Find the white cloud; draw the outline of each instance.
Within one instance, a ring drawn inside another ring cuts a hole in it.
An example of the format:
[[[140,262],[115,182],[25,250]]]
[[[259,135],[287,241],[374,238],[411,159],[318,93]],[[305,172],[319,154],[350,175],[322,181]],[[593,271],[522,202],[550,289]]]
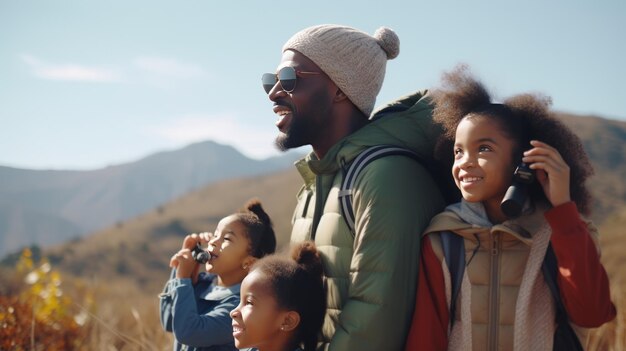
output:
[[[107,82],[116,82],[121,80],[120,76],[115,70],[108,68],[88,66],[73,64],[52,64],[39,59],[30,55],[25,54],[20,57],[32,70],[32,73],[36,76],[43,79],[67,81]]]
[[[248,123],[241,122],[233,116],[225,115],[185,115],[165,123],[148,128],[146,133],[157,136],[179,145],[189,144],[195,142],[209,140],[233,146],[250,157],[263,158],[276,155],[279,153],[274,146],[274,142],[277,132],[271,128],[263,129]]]
[[[200,66],[188,63],[184,63],[174,59],[154,57],[140,57],[133,60],[134,65],[140,69],[157,75],[185,79],[206,76],[206,71]]]
[[[207,72],[200,66],[184,62],[174,59],[154,57],[140,57],[131,61],[126,68],[126,73],[131,74],[130,80],[140,80],[144,79],[147,83],[162,87],[171,87],[172,80],[178,80],[198,78],[207,76]],[[39,78],[43,79],[65,81],[108,82],[117,82],[122,81],[122,77],[118,69],[109,68],[100,66],[92,66],[73,63],[62,63],[64,64],[51,63],[34,56],[27,54],[20,55],[22,61],[30,67],[32,74]],[[142,72],[146,75],[142,78],[137,76],[132,76],[133,70],[136,72]]]

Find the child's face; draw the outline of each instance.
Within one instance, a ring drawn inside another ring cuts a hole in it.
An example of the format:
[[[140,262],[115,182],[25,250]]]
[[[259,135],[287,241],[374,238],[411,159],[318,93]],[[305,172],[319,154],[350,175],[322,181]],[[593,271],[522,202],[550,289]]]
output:
[[[222,219],[218,224],[217,228],[209,243],[208,251],[211,253],[211,258],[206,264],[206,271],[216,274],[222,277],[231,273],[238,273],[242,270],[245,260],[250,257],[249,252],[249,247],[250,243],[245,226],[235,215],[231,215]]]
[[[483,202],[487,209],[498,208],[501,201],[511,183],[515,164],[512,159],[513,151],[515,145],[513,141],[502,132],[497,122],[490,118],[482,116],[473,116],[461,120],[456,130],[454,153],[455,160],[452,169],[452,173],[456,184],[465,200],[471,202]]]
[[[265,275],[257,269],[249,273],[243,281],[241,287],[241,299],[240,303],[231,313],[233,332],[236,347],[239,348],[255,347],[261,349],[279,349],[277,343],[284,342],[284,333],[281,329],[287,312],[279,307]]]

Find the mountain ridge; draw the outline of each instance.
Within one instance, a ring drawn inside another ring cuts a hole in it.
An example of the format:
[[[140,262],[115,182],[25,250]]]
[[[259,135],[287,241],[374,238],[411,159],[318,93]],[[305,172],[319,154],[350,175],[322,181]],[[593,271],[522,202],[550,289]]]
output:
[[[136,161],[89,171],[55,170],[31,170],[0,166],[0,247],[0,256],[10,251],[32,243],[47,245],[83,235],[140,214],[185,193],[215,181],[236,177],[264,174],[289,167],[299,155],[292,153],[263,160],[257,160],[246,157],[231,146],[221,144],[211,141],[206,141],[192,144],[177,150],[159,152],[142,158]],[[49,224],[45,227],[41,226],[42,221]]]

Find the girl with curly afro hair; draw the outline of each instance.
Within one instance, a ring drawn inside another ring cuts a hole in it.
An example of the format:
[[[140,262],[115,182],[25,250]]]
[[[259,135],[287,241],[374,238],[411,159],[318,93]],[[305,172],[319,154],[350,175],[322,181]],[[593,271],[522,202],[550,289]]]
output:
[[[443,87],[433,92],[434,118],[445,130],[436,151],[438,158],[449,165],[462,199],[433,218],[423,237],[416,305],[406,350],[551,350],[565,346],[557,336],[571,325],[578,326],[569,341],[584,344],[584,328],[597,327],[615,317],[616,311],[610,299],[608,278],[600,262],[596,227],[582,216],[590,213],[590,194],[584,182],[592,173],[592,168],[578,137],[549,111],[550,99],[541,95],[521,94],[496,104],[481,82],[473,78],[464,65],[443,76]],[[544,260],[554,255],[559,299],[552,296]],[[561,301],[567,316],[557,319],[557,305]],[[459,258],[461,268],[452,270],[454,258]],[[447,248],[451,242],[459,243],[456,251]]]

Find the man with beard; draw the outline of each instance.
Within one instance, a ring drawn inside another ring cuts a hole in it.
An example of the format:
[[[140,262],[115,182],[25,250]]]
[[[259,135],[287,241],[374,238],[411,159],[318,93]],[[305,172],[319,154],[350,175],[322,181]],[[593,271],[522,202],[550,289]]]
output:
[[[373,118],[369,118],[383,82],[387,60],[395,58],[399,52],[399,39],[393,30],[382,27],[372,36],[353,28],[336,25],[321,25],[304,29],[291,37],[283,47],[281,60],[276,72],[263,75],[263,84],[278,118],[276,125],[280,132],[276,140],[277,148],[284,150],[311,144],[313,151],[295,164],[304,181],[293,218],[292,242],[314,240],[323,259],[328,305],[321,340],[326,350],[402,350],[411,319],[416,289],[420,235],[432,216],[443,208],[443,199],[435,183],[424,165],[408,157],[398,155],[383,157],[371,162],[358,175],[351,193],[355,219],[354,231],[350,230],[342,216],[339,205],[339,190],[344,173],[351,161],[364,150],[374,145],[392,145],[410,149],[426,159],[430,159],[437,134],[432,127],[431,118],[432,109],[424,92],[419,92],[391,105]]]

